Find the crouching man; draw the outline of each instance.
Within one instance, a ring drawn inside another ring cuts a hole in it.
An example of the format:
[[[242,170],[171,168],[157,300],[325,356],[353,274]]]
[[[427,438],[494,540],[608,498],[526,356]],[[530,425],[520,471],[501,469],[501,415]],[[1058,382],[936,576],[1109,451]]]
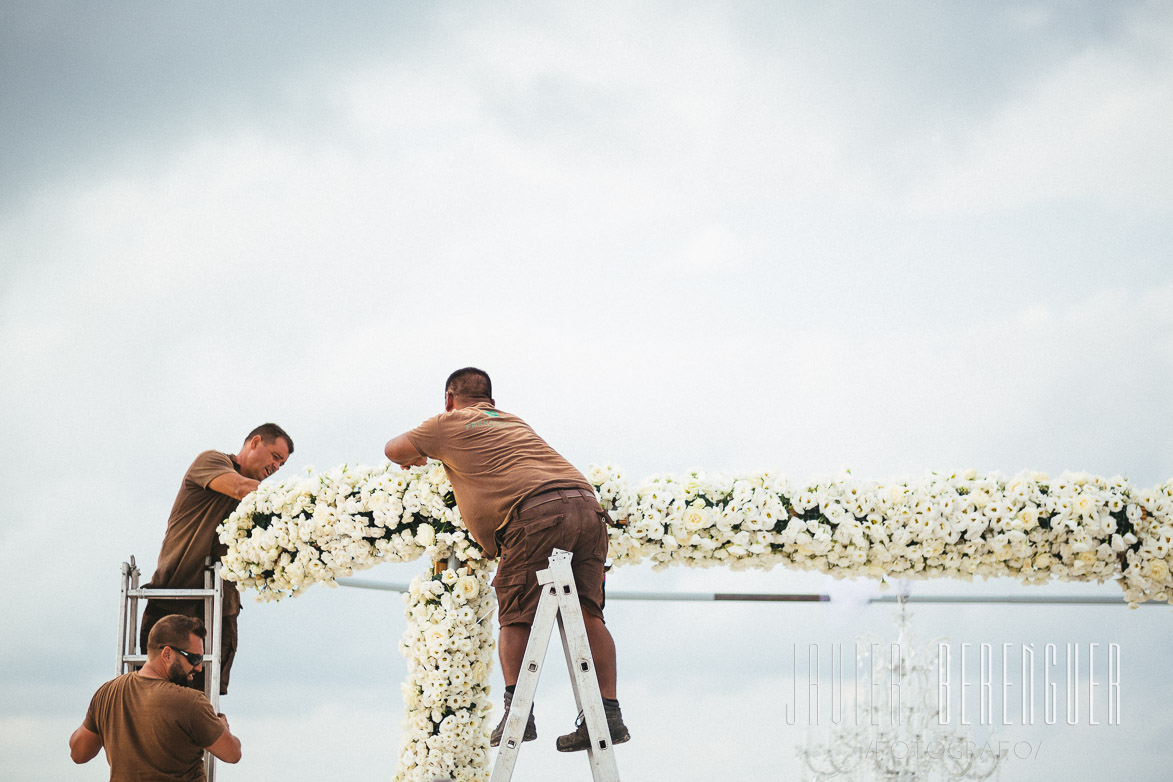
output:
[[[230,732],[226,717],[216,714],[204,694],[187,686],[203,663],[205,629],[201,620],[181,615],[169,615],[159,620],[149,634],[146,665],[137,672],[127,673],[102,685],[94,695],[84,720],[69,739],[71,759],[78,764],[90,761],[104,746],[112,780],[165,779],[204,782],[203,753],[205,749],[223,762],[236,763],[241,757],[241,741]]]

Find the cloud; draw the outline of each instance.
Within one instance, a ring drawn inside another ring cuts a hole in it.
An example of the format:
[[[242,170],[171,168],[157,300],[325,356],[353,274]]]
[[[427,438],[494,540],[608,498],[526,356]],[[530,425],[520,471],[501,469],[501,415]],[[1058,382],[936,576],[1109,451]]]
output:
[[[7,173],[0,195],[0,212],[7,211],[51,185],[84,183],[125,169],[157,166],[176,148],[244,122],[281,125],[278,118],[296,116],[298,124],[312,124],[314,112],[296,104],[299,96],[288,91],[291,84],[373,56],[385,57],[412,50],[429,36],[429,10],[372,3],[352,5],[348,14],[335,14],[309,4],[263,4],[244,8],[225,4],[164,8],[140,2],[98,10],[77,2],[18,3],[6,9],[0,32],[0,132],[7,141],[0,150],[0,165]]]
[[[1173,84],[1168,65],[1173,56],[1169,41],[1170,19],[1163,13],[1131,15],[1127,38],[1091,46],[1054,65],[1033,84],[1025,85],[1000,107],[965,130],[957,147],[937,158],[938,171],[908,196],[911,207],[918,211],[964,213],[1011,210],[1056,201],[1095,202],[1111,210],[1166,215],[1173,191],[1165,173],[1173,162],[1173,133],[1164,119]]]

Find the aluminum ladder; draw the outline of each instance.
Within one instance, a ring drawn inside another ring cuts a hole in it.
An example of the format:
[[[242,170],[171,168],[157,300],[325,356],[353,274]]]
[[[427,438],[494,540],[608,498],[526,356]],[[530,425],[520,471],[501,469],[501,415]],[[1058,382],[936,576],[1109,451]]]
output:
[[[184,600],[201,599],[204,604],[204,623],[207,630],[203,659],[205,694],[215,711],[219,713],[221,644],[223,609],[223,585],[219,563],[212,563],[210,556],[204,569],[204,588],[172,589],[140,588],[139,582],[140,573],[133,555],[121,567],[121,598],[119,612],[119,631],[116,676],[141,668],[147,662],[147,654],[136,652],[138,641],[139,600]],[[205,750],[205,772],[208,782],[215,781],[215,757]]]
[[[617,766],[571,566],[572,553],[555,548],[549,559],[549,568],[536,573],[538,582],[543,588],[523,660],[490,782],[509,782],[512,776],[555,620],[558,625],[576,702],[585,722],[591,742],[587,750],[593,779],[597,782],[619,782]]]

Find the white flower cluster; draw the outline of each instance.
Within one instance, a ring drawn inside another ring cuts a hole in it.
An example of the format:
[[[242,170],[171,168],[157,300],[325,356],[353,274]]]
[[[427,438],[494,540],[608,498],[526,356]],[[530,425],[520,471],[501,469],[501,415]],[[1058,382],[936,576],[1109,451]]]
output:
[[[225,579],[258,590],[258,599],[273,600],[298,592],[318,581],[333,586],[337,577],[350,575],[384,561],[401,562],[421,558],[442,559],[454,552],[460,560],[481,560],[482,554],[463,527],[450,486],[439,462],[405,471],[387,462],[378,467],[339,467],[324,473],[264,485],[246,497],[219,529],[220,541],[228,547],[221,570]]]
[[[1066,473],[1053,480],[1043,473],[1022,473],[1010,479],[970,471],[948,475],[930,473],[919,479],[885,483],[844,478],[800,485],[768,473],[726,478],[695,473],[682,477],[655,475],[632,488],[614,466],[592,467],[588,476],[610,514],[623,522],[611,530],[611,555],[617,564],[652,560],[654,568],[676,564],[768,568],[780,563],[846,577],[1010,576],[1031,584],[1048,580],[1093,581],[1119,580],[1130,606],[1146,600],[1173,601],[1173,481],[1149,490],[1134,491],[1125,479]]]
[[[489,616],[495,606],[488,580],[489,567],[483,561],[429,577],[416,577],[404,598],[408,623],[400,646],[408,665],[408,677],[402,688],[406,708],[404,740],[395,777],[400,782],[430,782],[437,777],[464,782],[484,782],[489,776],[489,732],[487,723],[491,708],[488,683],[494,647]]]
[[[610,554],[617,565],[650,560],[656,569],[675,564],[767,568],[780,564],[847,577],[1012,576],[1031,584],[1056,578],[1070,581],[1119,580],[1130,606],[1149,600],[1173,602],[1173,482],[1137,492],[1124,479],[1065,473],[1053,480],[1040,473],[1023,473],[1011,478],[967,472],[885,483],[844,478],[799,484],[769,473],[731,477],[658,475],[633,486],[617,468],[591,467],[587,476],[617,523],[611,530]],[[220,526],[220,540],[227,545],[223,577],[258,590],[261,599],[276,599],[384,561],[441,560],[453,555],[465,566],[428,579],[416,579],[407,596],[408,626],[401,646],[410,670],[403,691],[407,709],[407,731],[396,780],[427,782],[437,775],[465,781],[488,778],[488,685],[493,646],[488,618],[493,602],[487,579],[489,565],[463,526],[450,487],[439,463],[403,472],[389,463],[373,468],[337,468],[326,473],[259,488]]]
[[[650,560],[656,568],[676,564],[769,568],[779,563],[843,577],[1011,576],[1032,584],[1048,580],[1091,581],[1120,580],[1127,602],[1173,601],[1173,481],[1138,492],[1125,479],[1066,473],[1053,480],[1041,473],[1022,473],[1011,478],[968,471],[885,483],[843,478],[799,484],[769,473],[726,477],[694,473],[683,476],[657,475],[632,486],[617,468],[591,466],[587,475],[611,515],[623,523],[611,529],[611,556],[617,565]],[[477,562],[484,557],[463,526],[442,467],[436,463],[404,472],[388,464],[373,468],[337,468],[326,473],[263,487],[246,499],[221,527],[225,578],[258,590],[262,599],[274,599],[384,561],[438,560],[454,552],[460,561]]]

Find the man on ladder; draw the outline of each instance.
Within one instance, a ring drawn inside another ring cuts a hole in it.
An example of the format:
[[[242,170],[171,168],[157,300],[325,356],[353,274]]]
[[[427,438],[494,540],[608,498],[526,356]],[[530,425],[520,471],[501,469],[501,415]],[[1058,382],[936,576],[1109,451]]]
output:
[[[288,434],[276,424],[267,423],[250,432],[236,456],[210,449],[200,454],[185,474],[171,512],[154,575],[143,589],[195,589],[203,586],[207,558],[218,561],[226,548],[219,542],[216,529],[236,508],[240,500],[257,488],[260,481],[277,471],[293,452],[293,444]],[[237,645],[237,616],[240,610],[240,598],[234,583],[223,584],[223,623],[220,634],[221,646],[220,694],[227,694],[230,672]],[[177,613],[200,618],[204,611],[202,601],[149,600],[142,619],[140,646],[145,652],[152,626],[164,616]],[[202,671],[191,684],[198,689],[204,688]]]
[[[537,578],[555,548],[573,552],[571,565],[613,745],[630,739],[617,699],[615,645],[603,619],[604,596],[603,578],[608,545],[607,518],[586,478],[543,440],[521,418],[495,408],[490,379],[486,372],[470,367],[455,371],[445,383],[445,412],[386,443],[386,457],[405,468],[425,464],[429,457],[442,461],[466,527],[489,556],[501,556],[494,581],[500,626],[499,653],[506,687],[504,716],[492,735],[491,744],[497,747],[505,726],[542,590]],[[591,746],[586,723],[581,718],[575,730],[556,739],[557,749],[568,752],[586,750]],[[531,710],[523,737],[526,742],[538,737]]]

